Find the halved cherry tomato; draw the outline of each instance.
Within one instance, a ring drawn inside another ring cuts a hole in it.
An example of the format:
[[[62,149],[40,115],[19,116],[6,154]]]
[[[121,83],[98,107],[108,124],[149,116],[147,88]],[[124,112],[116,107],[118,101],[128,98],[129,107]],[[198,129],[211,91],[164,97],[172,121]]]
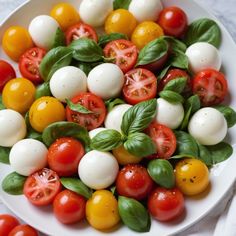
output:
[[[10,80],[14,78],[16,78],[16,74],[14,69],[8,62],[1,60],[0,61],[0,92],[1,92],[6,83]]]
[[[78,23],[68,28],[66,32],[66,44],[68,45],[74,40],[76,40],[80,38],[88,38],[92,39],[97,42],[98,41],[98,37],[96,32],[93,28],[93,27],[84,23]]]
[[[43,49],[36,47],[35,47],[28,50],[20,57],[19,64],[19,69],[23,77],[28,79],[32,81],[34,83],[38,83],[43,82],[43,81],[40,75],[39,68],[41,62],[43,58],[46,54],[46,51]]]
[[[6,214],[2,214],[1,216],[0,214],[0,235],[2,236],[6,235],[7,236],[13,228],[14,228],[18,225],[20,224],[18,220],[14,217],[10,215]]]
[[[114,63],[119,66],[124,73],[125,73],[134,67],[135,63],[136,63],[138,54],[138,51],[135,45],[130,41],[123,39],[118,39],[120,40],[116,40],[112,41],[105,46],[104,51],[105,57],[110,58],[115,60]]]
[[[89,110],[93,112],[93,113],[88,114],[84,114],[74,111],[72,111],[67,105],[66,112],[66,116],[68,121],[74,122],[90,130],[94,129],[100,126],[104,121],[106,114],[106,108],[104,103],[102,99],[99,97],[91,93],[81,93],[81,94],[75,97],[71,100],[74,104],[79,104],[85,107]]]
[[[24,189],[23,190],[24,194],[31,203],[37,206],[43,206],[52,203],[55,197],[60,191],[61,187],[60,180],[56,172],[46,168],[44,168],[28,177],[24,185]]]
[[[125,99],[128,103],[133,105],[143,101],[148,100],[152,98],[155,98],[157,93],[157,79],[153,73],[148,70],[142,68],[138,68],[132,70],[125,74],[125,83],[123,87],[123,94]]]
[[[172,130],[166,126],[155,122],[153,122],[146,130],[147,133],[151,138],[155,144],[157,153],[153,155],[152,156],[152,157],[166,159],[170,158],[172,156],[176,149],[176,138]]]
[[[18,226],[17,226],[10,232],[8,236],[38,236],[38,234],[36,230],[30,226],[28,225],[20,225]]]
[[[194,77],[193,82],[193,93],[198,95],[200,97],[201,103],[204,106],[211,106],[220,104],[224,99],[227,94],[228,90],[227,80],[226,80],[224,75],[220,72],[213,69],[206,69],[202,71],[201,71]]]

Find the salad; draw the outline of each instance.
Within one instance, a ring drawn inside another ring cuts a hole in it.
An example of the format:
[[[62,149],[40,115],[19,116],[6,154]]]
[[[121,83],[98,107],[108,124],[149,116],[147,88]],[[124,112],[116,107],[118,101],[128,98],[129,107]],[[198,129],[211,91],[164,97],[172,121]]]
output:
[[[9,62],[0,59],[0,162],[11,165],[13,172],[6,176],[1,184],[3,190],[10,195],[23,195],[35,208],[51,205],[58,222],[64,224],[72,224],[87,220],[88,224],[98,230],[114,230],[120,221],[132,230],[139,232],[149,232],[151,225],[151,218],[163,222],[182,218],[185,207],[185,197],[192,197],[210,189],[210,167],[229,158],[233,152],[232,146],[224,141],[228,129],[236,124],[236,113],[231,107],[222,104],[229,93],[226,75],[221,71],[222,61],[220,53],[221,31],[217,23],[210,19],[202,18],[188,23],[188,15],[177,6],[163,7],[161,0],[114,0],[83,0],[77,9],[68,3],[60,3],[54,6],[49,14],[36,16],[29,24],[28,29],[14,25],[5,31],[2,41],[2,48],[10,59],[18,63],[20,75],[16,75],[16,71]]]

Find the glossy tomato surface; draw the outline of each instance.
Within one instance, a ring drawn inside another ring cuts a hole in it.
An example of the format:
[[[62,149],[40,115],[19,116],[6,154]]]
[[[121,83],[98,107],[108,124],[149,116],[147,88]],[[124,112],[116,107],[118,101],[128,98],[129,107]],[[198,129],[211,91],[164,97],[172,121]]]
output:
[[[3,60],[0,60],[0,92],[2,92],[3,88],[8,81],[14,78],[16,78],[16,74],[14,68],[7,62]]]
[[[8,236],[38,236],[38,233],[35,229],[28,225],[19,225],[17,226],[10,232]]]
[[[18,220],[14,217],[10,215],[6,214],[2,214],[1,216],[0,214],[0,235],[3,236],[8,235],[12,229],[16,227],[16,226],[20,224]]]

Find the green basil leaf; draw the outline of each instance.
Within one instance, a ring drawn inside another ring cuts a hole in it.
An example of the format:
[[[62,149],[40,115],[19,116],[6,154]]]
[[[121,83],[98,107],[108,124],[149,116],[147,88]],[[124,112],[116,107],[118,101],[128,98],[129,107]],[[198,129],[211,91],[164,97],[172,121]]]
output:
[[[4,107],[2,100],[2,95],[0,95],[0,110],[1,110],[5,109],[5,105]]]
[[[116,192],[116,186],[112,186],[110,189],[110,191],[111,191],[113,195],[114,195],[118,194]]]
[[[168,50],[168,43],[162,38],[157,38],[149,43],[142,49],[141,50],[139,54],[138,59],[136,66],[145,65],[156,61],[163,57],[163,56],[167,54]]]
[[[119,9],[128,9],[131,2],[131,0],[114,0],[113,5],[114,10]]]
[[[118,208],[120,216],[124,224],[128,226],[131,229],[138,232],[149,232],[151,224],[150,216],[148,212],[144,206],[138,201],[137,200],[121,196],[119,196],[118,201]]]
[[[173,51],[182,51],[184,54],[187,48],[187,46],[181,41],[173,37],[169,36],[163,36],[163,40],[164,38],[168,43],[170,47]]]
[[[75,104],[71,101],[68,99],[66,99],[66,102],[69,108],[73,111],[78,112],[82,114],[93,114],[95,113],[91,111],[85,107],[80,104],[79,103]]]
[[[46,82],[40,85],[36,88],[35,98],[37,99],[42,97],[45,96],[51,96],[51,94],[50,87],[48,82]]]
[[[88,63],[82,62],[80,62],[75,65],[80,69],[88,76],[88,75],[93,68],[101,64],[103,62]]]
[[[175,176],[173,168],[169,161],[162,159],[156,159],[149,162],[147,170],[152,179],[159,185],[166,188],[173,188],[175,185]]]
[[[160,92],[159,95],[162,98],[169,102],[174,104],[179,103],[183,103],[184,101],[184,100],[183,96],[178,93],[168,90],[164,90]]]
[[[124,100],[123,100],[119,98],[112,98],[110,99],[106,101],[105,100],[105,104],[107,108],[108,112],[110,112],[114,107],[118,105],[125,104]]]
[[[170,81],[165,85],[164,90],[169,90],[180,94],[181,93],[183,92],[186,86],[187,82],[187,78],[185,77],[179,77]]]
[[[60,180],[62,184],[65,188],[74,192],[85,197],[87,199],[89,199],[92,195],[93,191],[88,187],[80,180],[76,178],[61,178]]]
[[[122,137],[122,136],[118,131],[110,129],[109,130],[105,130],[98,133],[91,141],[91,146],[93,149],[106,152],[106,151],[110,151],[122,145],[123,144]]]
[[[39,133],[33,129],[31,128],[27,133],[27,138],[31,139],[35,139],[42,142],[43,141],[42,136],[42,135],[43,134]]]
[[[25,122],[27,127],[27,131],[30,131],[28,130],[32,129],[29,118],[29,110],[25,115]]]
[[[178,154],[180,155],[175,155],[170,158],[171,159],[175,160],[176,159],[190,158],[192,159],[197,158],[195,156],[183,154]]]
[[[128,137],[128,138],[124,144],[125,149],[130,153],[135,156],[138,157],[143,157],[148,156],[152,154],[156,153],[156,148],[151,138],[147,135],[143,133],[131,133]]]
[[[145,101],[137,104],[126,111],[123,117],[121,127],[122,132],[126,135],[133,133],[142,131],[146,128],[147,128],[154,118],[156,114],[156,111],[157,103],[156,99],[150,99],[152,100]]]
[[[184,52],[178,51],[174,51],[170,58],[170,60],[169,64],[174,67],[182,69],[188,70],[189,64],[189,62],[187,57]]]
[[[11,173],[4,178],[2,182],[2,189],[7,193],[11,195],[19,195],[23,194],[23,190],[24,184],[26,180],[26,177],[20,175],[15,172],[14,172],[12,173]]]
[[[229,128],[233,127],[236,123],[236,113],[231,107],[222,105],[220,105],[212,107],[214,108],[221,112],[224,116],[227,122],[228,128]]]
[[[219,27],[216,22],[210,19],[206,18],[204,18],[196,20],[189,25],[186,35],[184,40],[187,45],[188,46],[189,46],[197,42],[207,42],[215,46],[215,47],[219,47],[221,42],[221,31]]]
[[[120,33],[110,33],[112,34],[104,35],[100,36],[98,43],[99,46],[103,47],[108,43],[112,41],[120,39],[124,39],[128,40],[128,39],[127,35]]]
[[[168,66],[164,68],[161,72],[158,77],[158,81],[159,80],[163,79],[169,70],[171,66],[172,65],[168,65]]]
[[[9,160],[9,156],[11,148],[5,147],[1,147],[0,145],[0,162],[6,164],[10,164]]]
[[[207,166],[212,166],[213,163],[211,154],[207,147],[202,145],[198,143],[199,155],[198,157],[195,158],[202,160]]]
[[[64,46],[66,45],[65,40],[65,36],[63,32],[59,26],[56,32],[56,34],[54,40],[53,47],[51,48],[55,48],[60,46]]]

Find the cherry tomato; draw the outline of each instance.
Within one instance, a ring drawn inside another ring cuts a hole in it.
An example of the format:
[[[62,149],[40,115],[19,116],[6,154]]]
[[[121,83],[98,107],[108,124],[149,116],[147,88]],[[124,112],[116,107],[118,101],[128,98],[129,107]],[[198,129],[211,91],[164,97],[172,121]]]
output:
[[[125,73],[131,69],[133,68],[136,63],[138,55],[138,51],[135,45],[131,42],[127,40],[121,39],[117,40],[112,41],[105,46],[104,51],[105,57],[113,59],[115,59],[115,61],[114,63],[119,66],[124,73]]]
[[[66,43],[68,46],[71,42],[80,38],[89,38],[97,42],[98,41],[98,37],[96,31],[92,28],[93,27],[84,23],[78,23],[68,28],[66,32]]]
[[[202,192],[208,187],[209,183],[209,172],[207,167],[202,161],[195,159],[184,159],[177,163],[175,170],[176,181],[176,185],[181,191],[183,193],[186,195],[194,195],[198,194]]]
[[[10,232],[8,236],[38,236],[38,234],[36,230],[30,226],[28,225],[19,225],[17,226]]]
[[[126,101],[130,104],[134,105],[140,102],[148,100],[152,98],[155,98],[157,93],[157,79],[153,73],[145,69],[139,68],[132,70],[125,74],[125,82],[123,88],[123,94]]]
[[[68,121],[74,122],[90,130],[94,129],[100,126],[104,121],[106,114],[106,108],[104,103],[102,99],[99,97],[91,93],[81,93],[81,94],[75,97],[71,100],[74,104],[78,104],[78,103],[95,113],[87,114],[83,114],[78,112],[72,111],[67,105],[66,112],[66,116]]]
[[[141,200],[147,197],[150,192],[151,191],[153,186],[153,182],[146,169],[146,168],[140,165],[136,164],[129,164],[122,168],[118,174],[116,182],[116,187],[118,194],[124,196],[137,199],[137,200]]]
[[[59,176],[71,176],[77,173],[78,171],[78,165],[81,159],[85,153],[84,149],[81,143],[78,141],[72,138],[60,138],[55,141],[50,147],[48,151],[48,157],[47,155],[48,162],[50,169],[54,170]]]
[[[187,28],[188,22],[186,14],[183,10],[175,6],[171,6],[171,7],[164,8],[161,12],[159,16],[158,23],[163,29],[165,34],[168,35],[176,37],[182,37],[185,32]]]
[[[45,168],[41,170],[37,172],[36,172],[27,178],[23,190],[24,194],[31,203],[37,206],[43,206],[48,205],[53,202],[53,201],[55,197],[60,191],[61,187],[60,180],[56,172],[46,168]]]
[[[166,126],[155,122],[153,122],[147,129],[146,131],[147,133],[151,138],[155,144],[157,153],[155,154],[156,158],[168,159],[169,158],[172,156],[176,149],[176,138],[172,130]]]
[[[213,69],[205,69],[196,74],[196,75],[193,79],[193,93],[198,95],[200,99],[203,106],[211,106],[220,104],[224,99],[227,94],[228,90],[227,80],[226,80],[224,75],[220,72]]]
[[[14,217],[10,215],[5,214],[1,214],[3,215],[0,215],[0,235],[3,236],[8,235],[12,229],[16,227],[16,226],[20,224],[18,220]]]
[[[2,45],[3,49],[5,52],[12,60],[17,61],[18,61],[21,55],[27,50],[33,47],[33,42],[28,31],[24,28],[19,26],[12,26],[4,33],[2,41]]]
[[[24,77],[32,81],[32,82],[37,84],[43,82],[43,80],[40,75],[39,68],[41,62],[43,58],[46,54],[46,51],[43,49],[36,47],[35,47],[28,50],[20,57],[19,64],[19,69],[23,77]]]
[[[171,189],[167,189],[160,187],[156,187],[151,193],[148,199],[148,209],[151,214],[156,220],[161,221],[169,221],[174,219],[178,217],[183,213],[184,209],[184,198],[182,193],[176,188]]]
[[[16,78],[16,74],[14,69],[8,62],[1,60],[0,61],[0,92],[2,92],[2,90],[6,83],[10,80],[14,78]]]
[[[86,201],[84,197],[73,192],[69,190],[64,190],[58,194],[54,200],[53,204],[53,208],[54,214],[59,221],[64,224],[70,224],[78,222],[84,219],[85,217],[85,211]]]

